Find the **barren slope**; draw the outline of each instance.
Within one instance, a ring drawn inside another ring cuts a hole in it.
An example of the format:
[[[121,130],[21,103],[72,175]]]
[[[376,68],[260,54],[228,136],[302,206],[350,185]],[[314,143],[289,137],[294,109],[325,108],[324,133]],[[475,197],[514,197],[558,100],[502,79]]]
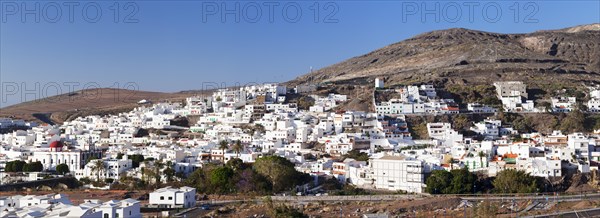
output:
[[[154,102],[166,100],[181,100],[193,94],[187,93],[164,93],[156,92],[136,91],[121,89],[115,89],[104,88],[100,89],[92,89],[54,96],[38,100],[21,103],[0,109],[0,117],[13,117],[28,120],[34,120],[38,117],[47,115],[55,122],[61,123],[61,122],[83,115],[116,113],[130,110],[137,106],[137,102],[143,99],[146,99]]]

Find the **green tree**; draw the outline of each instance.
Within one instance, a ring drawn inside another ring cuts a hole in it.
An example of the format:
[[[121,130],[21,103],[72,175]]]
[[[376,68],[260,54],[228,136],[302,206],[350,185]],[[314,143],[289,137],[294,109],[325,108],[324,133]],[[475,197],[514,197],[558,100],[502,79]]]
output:
[[[124,155],[123,153],[118,153],[116,157],[116,159],[122,159]]]
[[[232,147],[233,151],[237,154],[238,159],[240,154],[243,150],[244,152],[244,147],[241,141],[240,140],[236,140],[233,146]]]
[[[427,184],[426,191],[432,194],[472,194],[475,187],[477,183],[477,176],[473,173],[469,172],[467,168],[463,168],[461,169],[454,169],[449,172],[444,170],[437,170],[433,171],[431,175],[427,178],[426,183]]]
[[[276,156],[265,156],[257,159],[253,166],[257,173],[261,174],[269,179],[273,185],[273,191],[277,192],[289,189],[302,184],[310,180],[310,176],[308,176],[295,170],[293,163],[286,159],[282,157]]]
[[[100,182],[100,176],[103,172],[105,170],[104,166],[104,162],[101,160],[94,160],[91,167],[91,171],[96,174],[96,181],[99,182]]]
[[[174,181],[173,177],[174,179],[176,172],[173,168],[173,165],[171,161],[167,161],[166,165],[166,169],[162,171],[165,175],[167,182],[172,182]]]
[[[483,158],[487,156],[486,155],[483,151],[479,151],[478,154],[479,159],[480,157],[480,167],[484,167],[483,164]]]
[[[310,107],[314,105],[315,101],[312,97],[308,96],[303,96],[299,98],[298,103],[298,108],[304,110],[309,110]]]
[[[60,164],[56,166],[56,172],[63,175],[70,172],[68,165],[63,163],[64,164]]]
[[[218,166],[212,163],[208,163],[204,165],[203,166],[203,167],[198,169],[193,172],[185,179],[184,183],[189,186],[197,189],[197,192],[204,193],[215,193],[215,191],[211,186],[209,179],[212,170],[220,166]]]
[[[224,166],[222,167],[218,167],[213,170],[210,172],[209,181],[210,185],[215,189],[217,193],[222,194],[228,193],[232,192],[232,187],[231,183],[234,172],[231,168]]]
[[[226,166],[237,172],[238,171],[243,170],[247,168],[246,164],[240,159],[238,158],[234,158],[227,162]]]
[[[132,168],[135,168],[139,167],[139,164],[144,161],[144,156],[139,154],[134,154],[136,155],[127,155],[127,158],[132,160]]]
[[[153,173],[155,181],[155,184],[157,187],[160,186],[161,182],[162,175],[161,172],[162,168],[166,165],[161,161],[163,160],[157,160],[155,161],[154,162],[154,166],[153,164],[154,171]]]
[[[473,193],[477,180],[477,176],[473,173],[469,172],[467,168],[463,168],[459,169],[456,169],[451,171],[452,177],[452,189],[451,193],[454,194],[468,194]]]
[[[434,170],[428,178],[427,177],[426,184],[427,186],[425,191],[431,194],[449,194],[451,193],[451,189],[452,175],[451,173],[445,170]]]
[[[223,150],[222,151],[222,163],[225,164],[225,150],[229,148],[228,142],[225,140],[223,140],[219,142],[219,149]]]
[[[500,172],[498,174],[495,178],[492,183],[494,187],[495,192],[502,193],[532,193],[537,191],[539,186],[537,179],[524,171],[520,171],[512,169],[508,169]]]
[[[267,178],[257,173],[253,169],[249,168],[240,171],[236,171],[234,178],[235,186],[238,192],[243,193],[252,193],[261,195],[265,195],[270,194],[272,189],[272,185]]]
[[[5,165],[5,171],[8,172],[22,172],[24,167],[26,164],[26,162],[21,160],[16,160],[8,162]]]
[[[38,162],[33,162],[25,164],[23,167],[23,171],[26,172],[39,172],[43,171],[43,166],[41,162],[37,161]]]

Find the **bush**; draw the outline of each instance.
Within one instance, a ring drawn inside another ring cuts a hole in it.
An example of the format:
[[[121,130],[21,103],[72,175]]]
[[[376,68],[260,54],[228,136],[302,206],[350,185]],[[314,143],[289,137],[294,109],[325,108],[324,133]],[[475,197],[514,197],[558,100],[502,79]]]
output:
[[[240,192],[254,194],[268,194],[292,189],[313,179],[307,174],[301,173],[295,170],[294,164],[284,158],[272,156],[257,159],[253,167],[249,167],[247,164],[240,161],[232,160],[224,166],[219,166],[212,164],[208,164],[190,174],[184,183],[188,185],[196,188],[198,192],[210,194],[219,194],[236,193]]]
[[[258,173],[269,179],[273,186],[273,191],[278,192],[291,189],[298,185],[301,185],[313,179],[307,174],[301,173],[295,170],[293,163],[286,159],[282,157],[276,156],[268,156],[264,157],[258,158],[254,164],[254,168],[256,171]]]
[[[346,184],[343,187],[340,191],[336,191],[331,194],[338,195],[346,195],[350,196],[359,195],[367,195],[371,194],[364,189],[355,187],[356,186]]]
[[[37,161],[38,162],[33,162],[25,164],[23,167],[23,171],[26,172],[39,172],[43,171],[43,166],[41,162]]]
[[[84,184],[90,184],[92,182],[91,179],[90,179],[86,177],[79,179],[79,183],[80,182]]]
[[[314,105],[315,101],[312,97],[308,96],[303,96],[301,97],[300,97],[297,104],[299,109],[305,110],[309,110],[310,107]]]
[[[63,163],[64,164],[60,164],[56,166],[56,171],[58,174],[62,174],[63,175],[70,172],[68,165],[67,165]]]
[[[425,191],[431,194],[447,194],[452,192],[451,190],[452,174],[449,172],[445,170],[434,170],[428,178],[427,177],[426,184],[427,186]]]
[[[456,169],[449,172],[444,170],[434,170],[431,175],[427,178],[426,183],[426,192],[433,194],[471,194],[474,192],[474,188],[481,187],[481,185],[477,185],[477,176],[473,173],[469,172],[467,168],[460,169]]]
[[[15,161],[11,161],[6,163],[5,166],[5,171],[8,172],[22,172],[25,165],[26,165],[26,161],[16,160]]]
[[[494,187],[495,192],[500,193],[532,193],[537,191],[540,186],[538,180],[534,177],[525,172],[512,169],[508,169],[500,172],[498,174],[495,178],[492,183]]]
[[[345,158],[350,158],[354,159],[358,161],[367,161],[369,160],[369,156],[367,153],[361,152],[358,150],[352,150],[343,156]]]
[[[223,167],[219,167],[211,171],[210,170],[209,178],[209,182],[211,186],[215,191],[217,193],[222,194],[231,193],[233,188],[231,182],[232,182],[232,178],[234,174],[233,170],[230,168],[225,166]]]

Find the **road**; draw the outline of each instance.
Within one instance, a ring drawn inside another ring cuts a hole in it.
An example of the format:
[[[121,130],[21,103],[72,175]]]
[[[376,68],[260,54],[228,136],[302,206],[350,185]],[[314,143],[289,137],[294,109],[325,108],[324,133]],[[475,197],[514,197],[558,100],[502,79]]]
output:
[[[515,200],[519,201],[524,200],[536,200],[566,202],[572,201],[591,200],[595,200],[600,199],[600,193],[595,193],[591,194],[567,195],[561,195],[557,196],[551,195],[540,195],[518,196],[512,196],[508,195],[500,196],[461,196],[460,198],[463,200],[476,201],[481,200],[502,201]]]
[[[463,200],[474,201],[488,200],[495,201],[504,201],[515,200],[519,201],[526,200],[555,201],[562,202],[588,200],[596,200],[600,199],[600,193],[594,193],[590,194],[568,195],[557,195],[559,196],[541,194],[537,195],[368,195],[346,196],[271,196],[272,201],[297,201],[302,202],[325,201],[391,201],[411,199],[416,199],[428,197],[457,197]]]
[[[540,215],[532,216],[526,216],[526,218],[552,218],[556,217],[567,218],[574,218],[595,217],[600,217],[600,208],[594,208],[590,209],[578,210],[576,211],[564,212],[549,214]]]

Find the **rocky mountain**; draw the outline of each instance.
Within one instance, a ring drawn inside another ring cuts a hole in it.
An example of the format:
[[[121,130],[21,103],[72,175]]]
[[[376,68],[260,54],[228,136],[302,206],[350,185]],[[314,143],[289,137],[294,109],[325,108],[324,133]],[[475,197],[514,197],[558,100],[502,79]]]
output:
[[[376,77],[383,77],[390,83],[400,83],[441,82],[445,84],[483,84],[501,80],[522,80],[529,83],[549,83],[559,81],[565,83],[600,82],[600,24],[592,24],[557,30],[536,32],[525,34],[503,34],[464,29],[452,29],[429,32],[414,37],[338,63],[299,77],[288,84],[296,84],[332,82],[334,83],[370,81]]]

